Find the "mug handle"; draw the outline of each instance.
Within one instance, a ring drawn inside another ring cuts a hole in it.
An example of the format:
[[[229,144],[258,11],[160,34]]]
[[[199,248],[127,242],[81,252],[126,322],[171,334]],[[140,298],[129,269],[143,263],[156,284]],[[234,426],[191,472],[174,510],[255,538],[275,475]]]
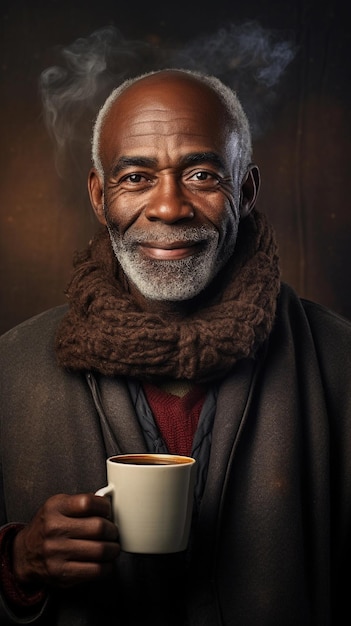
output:
[[[114,491],[112,483],[102,488],[95,492],[95,495],[99,496],[103,496],[112,495],[113,491]]]

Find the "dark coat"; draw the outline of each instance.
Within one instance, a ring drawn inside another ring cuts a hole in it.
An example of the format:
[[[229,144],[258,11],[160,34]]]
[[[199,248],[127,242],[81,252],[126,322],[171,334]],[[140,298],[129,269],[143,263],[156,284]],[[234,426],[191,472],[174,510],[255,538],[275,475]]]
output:
[[[162,557],[121,555],[116,564],[116,578],[66,591],[52,592],[41,623],[51,626],[99,626],[103,624],[140,626],[144,624],[202,626],[325,626],[338,623],[337,611],[344,611],[343,623],[351,622],[350,594],[351,530],[351,323],[320,306],[301,300],[284,284],[279,298],[275,325],[268,342],[259,352],[255,361],[241,361],[221,384],[217,405],[208,477],[189,554]],[[105,456],[117,452],[143,452],[146,446],[123,379],[99,378],[101,397],[94,402],[84,374],[67,373],[57,366],[53,346],[54,331],[66,308],[61,306],[34,318],[5,334],[0,341],[1,445],[2,470],[0,523],[29,521],[40,505],[53,493],[93,492],[106,483]],[[98,412],[106,414],[119,444],[119,450],[106,449]],[[23,622],[12,620],[5,606],[0,610],[0,625]]]

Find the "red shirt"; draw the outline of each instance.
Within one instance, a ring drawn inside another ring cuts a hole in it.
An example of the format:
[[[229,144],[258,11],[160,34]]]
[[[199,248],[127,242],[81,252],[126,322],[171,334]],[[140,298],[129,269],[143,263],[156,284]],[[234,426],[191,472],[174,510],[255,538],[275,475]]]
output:
[[[206,391],[204,387],[198,385],[194,387],[182,397],[177,396],[167,392],[151,384],[145,383],[143,387],[146,397],[161,435],[168,449],[169,453],[173,454],[190,455],[194,436],[203,404],[205,399]]]

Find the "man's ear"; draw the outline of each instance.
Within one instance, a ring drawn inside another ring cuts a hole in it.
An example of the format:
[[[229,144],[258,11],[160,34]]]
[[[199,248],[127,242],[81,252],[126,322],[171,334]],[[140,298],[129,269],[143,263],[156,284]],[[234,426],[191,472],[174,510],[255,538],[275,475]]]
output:
[[[101,224],[106,225],[106,222],[104,208],[104,196],[103,183],[96,169],[92,168],[89,173],[88,178],[88,190],[91,203],[92,206],[97,218]]]
[[[259,190],[260,186],[260,174],[258,166],[251,164],[248,169],[245,175],[241,186],[240,201],[240,214],[241,218],[247,217],[255,205]]]

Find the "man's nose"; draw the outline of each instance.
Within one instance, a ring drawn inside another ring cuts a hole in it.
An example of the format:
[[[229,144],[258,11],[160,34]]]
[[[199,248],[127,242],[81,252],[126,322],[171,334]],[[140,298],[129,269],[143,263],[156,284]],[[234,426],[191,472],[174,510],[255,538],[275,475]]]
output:
[[[155,186],[149,198],[145,212],[146,217],[150,220],[160,220],[170,224],[181,220],[188,220],[194,218],[194,210],[192,205],[188,198],[186,198],[181,182],[170,176],[159,180]]]

